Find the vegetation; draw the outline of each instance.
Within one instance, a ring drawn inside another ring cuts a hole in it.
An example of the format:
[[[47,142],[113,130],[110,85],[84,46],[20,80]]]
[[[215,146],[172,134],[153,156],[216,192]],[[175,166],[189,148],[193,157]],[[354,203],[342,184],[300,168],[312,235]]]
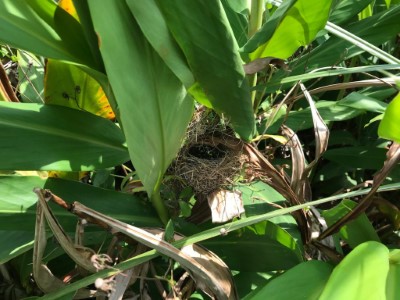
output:
[[[399,127],[400,11],[399,0],[365,0],[209,0],[205,1],[147,0],[74,0],[2,0],[0,4],[0,171],[0,299],[106,299],[176,299],[399,299],[400,235],[399,187],[400,131]]]

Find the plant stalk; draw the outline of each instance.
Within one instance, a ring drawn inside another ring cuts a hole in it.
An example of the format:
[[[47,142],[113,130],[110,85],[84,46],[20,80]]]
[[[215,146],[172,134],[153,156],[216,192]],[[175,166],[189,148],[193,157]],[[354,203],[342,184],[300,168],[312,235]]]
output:
[[[251,3],[249,22],[248,35],[249,40],[256,32],[257,32],[259,28],[261,28],[263,18],[263,7],[264,1],[262,0],[252,0]],[[257,82],[257,74],[254,74],[249,76],[249,81],[250,87],[252,87],[256,86]],[[253,107],[253,111],[256,112],[258,108],[259,107],[255,107],[256,91],[252,91],[251,94],[251,99]]]

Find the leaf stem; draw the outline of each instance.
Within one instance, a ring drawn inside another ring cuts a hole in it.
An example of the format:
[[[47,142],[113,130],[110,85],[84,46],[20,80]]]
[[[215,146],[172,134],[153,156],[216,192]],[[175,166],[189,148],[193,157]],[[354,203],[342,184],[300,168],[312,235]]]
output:
[[[157,184],[153,192],[151,197],[151,201],[153,205],[156,210],[159,217],[163,223],[165,225],[166,225],[170,218],[169,215],[169,213],[160,195],[160,184]]]

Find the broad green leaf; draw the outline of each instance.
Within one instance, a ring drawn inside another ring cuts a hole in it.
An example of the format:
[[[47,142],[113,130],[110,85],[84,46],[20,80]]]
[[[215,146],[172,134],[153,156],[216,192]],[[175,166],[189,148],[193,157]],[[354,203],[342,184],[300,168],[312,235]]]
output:
[[[0,41],[4,43],[20,49],[24,49],[33,53],[43,56],[91,66],[95,66],[94,62],[80,24],[64,10],[56,5],[54,1],[48,0],[34,0],[27,2],[24,0],[5,0],[0,2]]]
[[[350,222],[342,227],[341,228],[338,234],[340,237],[350,245],[350,247],[354,248],[360,244],[367,241],[374,241],[381,242],[375,230],[365,214],[363,213],[355,219]],[[328,226],[331,226],[343,217],[353,209],[357,204],[356,202],[346,199],[345,199],[334,207],[328,210],[323,211],[323,216],[327,222]]]
[[[250,55],[252,60],[263,57],[274,57],[282,59],[285,59],[292,55],[299,47],[308,45],[315,37],[318,32],[324,28],[328,18],[332,0],[298,0],[287,12],[281,22],[280,22],[271,38],[264,44],[259,47],[253,52]]]
[[[17,52],[18,62],[18,74],[19,82],[18,84],[22,102],[35,103],[44,103],[44,87],[43,83],[44,79],[44,59],[41,59],[27,52],[18,50]]]
[[[363,113],[365,111],[360,110],[350,107],[342,105],[338,102],[334,101],[327,101],[321,100],[315,103],[319,113],[325,122],[334,121],[342,121],[351,119]],[[285,123],[288,127],[295,131],[308,129],[313,127],[312,119],[310,118],[311,114],[311,111],[309,107],[298,111],[291,111]],[[268,130],[269,133],[276,132],[278,131],[281,125],[285,120],[287,116],[283,115],[274,122]],[[261,134],[264,130],[262,126],[259,130]]]
[[[390,103],[386,109],[382,120],[379,126],[378,131],[379,136],[383,137],[383,138],[396,141],[398,143],[400,143],[400,124],[399,120],[400,106],[400,92]]]
[[[361,93],[356,92],[352,92],[344,98],[342,100],[338,101],[338,104],[350,107],[361,110],[379,113],[383,113],[388,105],[386,103],[365,95]]]
[[[248,12],[247,1],[243,0],[239,1],[223,0],[221,2],[223,6],[231,27],[234,34],[239,47],[243,46],[247,42],[248,28]]]
[[[0,241],[2,245],[0,252],[0,263],[3,263],[27,251],[33,247],[33,241],[36,209],[32,207],[36,202],[36,197],[32,191],[34,187],[43,187],[46,181],[38,177],[10,176],[0,176]],[[15,215],[27,215],[31,214],[30,218],[19,218]]]
[[[369,5],[374,0],[341,0],[333,9],[331,14],[329,18],[329,21],[334,23],[338,25],[344,23],[348,21],[362,11],[365,7]]]
[[[215,238],[204,243],[209,249],[217,253],[232,269],[244,271],[256,271],[261,272],[286,269],[290,268],[303,261],[302,255],[301,236],[294,218],[290,215],[282,215],[260,223],[249,226],[237,231],[230,233],[226,236]],[[257,216],[278,209],[272,205],[284,205],[285,198],[268,185],[262,182],[255,182],[249,185],[237,186],[235,189],[241,192],[246,217]],[[227,223],[225,228],[229,230],[231,224]],[[246,255],[246,253],[254,253],[251,255]]]
[[[355,45],[345,40],[332,36],[325,43],[315,48],[308,54],[296,61],[295,66],[292,70],[291,75],[303,74],[305,69],[307,70],[328,66],[336,65],[342,61],[364,52]],[[372,44],[378,46],[396,36],[397,33],[400,32],[400,22],[398,22],[400,15],[400,6],[396,6],[386,11],[378,14],[371,17],[349,25],[343,28],[347,30],[361,39],[363,39]]]
[[[109,190],[94,187],[82,183],[57,179],[51,179],[43,180],[38,177],[10,176],[0,176],[0,232],[5,233],[0,235],[0,240],[3,246],[0,252],[0,262],[6,261],[30,249],[33,245],[34,228],[36,215],[36,209],[37,195],[32,191],[34,187],[42,187],[47,188],[68,202],[78,201],[101,212],[119,220],[138,226],[160,226],[159,220],[155,213],[148,204],[144,205],[141,199],[131,195]],[[56,216],[66,231],[70,233],[74,233],[77,220],[74,215],[56,206],[52,206]],[[12,239],[12,243],[6,239]]]
[[[243,47],[241,51],[245,53],[250,53],[254,51],[263,44],[269,41],[275,31],[277,27],[282,21],[285,18],[286,14],[296,1],[294,0],[284,1],[275,11],[270,18],[268,18],[261,28],[249,40]]]
[[[170,0],[157,1],[169,28],[184,53],[195,78],[204,90],[209,100],[213,104],[213,109],[227,117],[238,134],[245,140],[250,140],[254,132],[254,119],[248,83],[244,73],[237,43],[221,3],[217,0],[201,1],[192,1],[183,6],[180,1]]]
[[[303,261],[298,243],[288,232],[272,222],[268,221],[264,221],[253,225],[248,226],[242,229],[214,239],[203,242],[204,246],[214,252],[226,262],[232,269],[244,271],[256,271],[261,272],[288,269]],[[226,229],[229,229],[229,224],[226,224]]]
[[[129,158],[125,143],[125,138],[119,128],[110,121],[85,112],[57,106],[50,106],[35,104],[14,103],[0,102],[0,139],[7,142],[0,147],[0,170],[48,170],[71,171],[81,171],[105,168],[126,162]]]
[[[285,206],[286,199],[283,196],[270,186],[260,181],[256,181],[248,185],[241,185],[236,187],[237,190],[241,192],[243,204],[245,208],[245,213],[246,217],[249,217],[258,215],[277,210],[279,206]],[[284,215],[272,218],[269,220],[288,232],[294,240],[290,246],[285,245],[290,248],[294,245],[298,256],[301,257],[302,250],[301,245],[301,235],[298,228],[297,223],[292,215]]]
[[[235,283],[240,299],[242,299],[249,294],[258,287],[263,286],[267,283],[270,278],[274,275],[274,272],[267,272],[269,273],[261,272],[246,272],[240,271],[239,273],[234,275],[234,279]]]
[[[162,176],[179,149],[193,110],[193,101],[187,95],[183,86],[147,41],[140,30],[126,3],[119,1],[89,1],[89,5],[93,19],[94,25],[101,41],[100,48],[111,85],[120,109],[120,121],[127,139],[130,156],[134,166],[147,192],[151,196],[158,188]],[[116,47],[122,40],[124,41],[124,47]],[[112,19],[112,23],[103,21]],[[117,56],[119,63],[114,62]]]
[[[358,246],[345,257],[333,271],[321,295],[320,300],[343,299],[353,300],[364,299],[386,299],[385,293],[386,285],[386,280],[389,269],[389,249],[384,245],[374,241],[369,241]]]
[[[194,79],[185,59],[182,52],[169,31],[163,15],[154,0],[139,1],[133,0],[127,0],[128,5],[143,33],[149,42],[171,70],[188,89],[194,83]]]
[[[392,300],[393,299],[399,299],[400,297],[400,291],[398,288],[398,283],[400,279],[400,263],[399,258],[400,250],[398,249],[390,249],[390,255],[389,253],[390,260],[389,271],[387,276],[386,285],[386,299]]]
[[[344,147],[332,149],[326,151],[323,157],[328,160],[332,161],[350,168],[376,169],[375,170],[381,169],[386,158],[387,149],[374,147],[370,146],[357,146],[355,147]]]
[[[46,66],[45,83],[45,104],[59,105],[89,112],[107,119],[114,119],[115,115],[102,88],[97,81],[79,68],[74,65],[50,59],[49,59]]]
[[[264,299],[279,300],[283,299],[300,300],[306,299],[309,300],[318,300],[320,295],[326,284],[333,269],[331,265],[325,262],[313,260],[300,264],[290,269],[280,276],[270,280],[266,285],[255,290],[244,298],[242,298],[247,300],[254,299]],[[335,300],[340,298],[331,298]]]

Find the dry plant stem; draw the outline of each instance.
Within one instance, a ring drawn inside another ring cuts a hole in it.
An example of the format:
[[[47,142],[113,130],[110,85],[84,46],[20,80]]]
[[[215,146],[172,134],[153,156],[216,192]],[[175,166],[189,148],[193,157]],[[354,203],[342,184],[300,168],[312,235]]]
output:
[[[183,253],[178,249],[158,237],[139,228],[119,221],[97,212],[75,201],[71,206],[60,198],[48,191],[51,195],[50,200],[56,200],[55,202],[65,208],[70,207],[70,211],[79,217],[87,220],[88,222],[96,224],[110,231],[114,234],[119,232],[125,234],[143,244],[151,248],[155,249],[159,252],[173,259],[181,264],[181,266],[188,270],[196,281],[198,286],[205,289],[209,288],[211,293],[219,299],[236,299],[235,293],[232,291],[229,295],[221,288],[220,283],[200,264],[190,257]]]
[[[317,88],[309,91],[309,94],[316,94],[328,91],[337,90],[356,88],[364,87],[377,86],[387,86],[391,87],[397,91],[398,91],[395,80],[392,78],[383,78],[378,80],[376,79],[372,79],[343,83],[333,84]],[[292,101],[296,101],[304,97],[306,97],[302,94],[292,99],[294,100]]]
[[[46,190],[38,189],[33,190],[38,196],[39,201],[38,205],[42,207],[45,216],[50,227],[56,238],[66,253],[74,260],[77,265],[92,273],[99,271],[94,267],[90,257],[96,253],[92,249],[79,246],[75,245],[64,231],[54,216],[49,207],[47,201],[52,200],[58,204],[61,203],[63,208],[67,208],[69,207],[65,202],[63,203],[62,199],[56,196],[54,197],[52,193]]]
[[[0,64],[0,89],[1,89],[5,92],[8,97],[9,101],[14,102],[20,102],[16,95],[15,94],[11,85],[8,78],[3,66],[1,62]]]
[[[375,193],[378,189],[391,170],[400,160],[400,144],[394,142],[389,149],[387,153],[387,158],[382,169],[377,173],[374,176],[373,184],[370,191],[358,204],[353,210],[348,213],[341,219],[325,231],[319,236],[318,240],[321,240],[335,233],[340,230],[340,228],[352,220],[356,218],[368,208],[372,203],[374,198],[373,197]]]

